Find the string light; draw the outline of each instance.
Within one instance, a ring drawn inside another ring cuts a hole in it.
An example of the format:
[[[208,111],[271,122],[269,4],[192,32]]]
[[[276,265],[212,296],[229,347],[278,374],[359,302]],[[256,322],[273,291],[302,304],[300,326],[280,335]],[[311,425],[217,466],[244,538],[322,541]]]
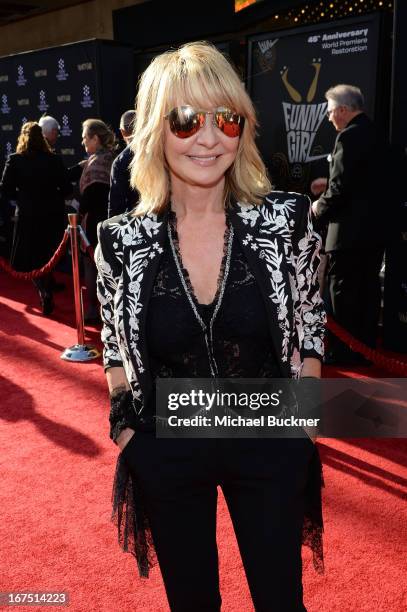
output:
[[[275,21],[282,19],[289,23],[297,25],[308,23],[319,23],[317,22],[336,19],[350,15],[362,14],[374,10],[393,10],[394,2],[387,0],[318,0],[313,3],[306,4],[296,10],[291,9],[283,12],[283,14],[277,14],[273,16]]]

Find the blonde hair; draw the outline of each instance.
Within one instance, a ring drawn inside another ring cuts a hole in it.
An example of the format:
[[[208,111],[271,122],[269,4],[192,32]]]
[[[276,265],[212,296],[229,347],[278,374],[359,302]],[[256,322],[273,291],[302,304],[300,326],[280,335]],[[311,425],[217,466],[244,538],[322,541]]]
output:
[[[136,102],[136,119],[131,146],[134,155],[131,165],[131,185],[141,194],[135,215],[162,212],[168,205],[170,197],[170,181],[164,153],[164,116],[173,108],[182,103],[201,108],[225,106],[244,116],[245,124],[233,165],[226,171],[224,201],[229,204],[231,196],[242,202],[257,204],[272,190],[266,170],[255,143],[257,121],[253,104],[235,70],[223,55],[211,44],[203,42],[185,44],[177,50],[164,53],[155,58],[141,77]]]
[[[116,147],[116,140],[115,135],[113,131],[106,123],[99,119],[90,118],[86,120],[82,123],[82,127],[91,138],[95,135],[97,135],[99,139],[102,148],[110,151],[114,151]]]

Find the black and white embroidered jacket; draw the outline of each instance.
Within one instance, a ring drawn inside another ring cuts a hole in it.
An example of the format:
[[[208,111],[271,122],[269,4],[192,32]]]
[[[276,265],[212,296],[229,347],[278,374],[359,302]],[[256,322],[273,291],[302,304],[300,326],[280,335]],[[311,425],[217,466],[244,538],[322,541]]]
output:
[[[319,261],[320,237],[313,229],[309,198],[295,193],[272,192],[260,206],[233,203],[229,217],[262,293],[267,310],[270,329],[276,355],[284,377],[299,377],[304,357],[322,358],[325,316],[317,279]],[[133,394],[135,408],[140,415],[153,383],[149,371],[145,329],[147,308],[167,232],[167,214],[136,216],[126,214],[108,219],[99,225],[99,242],[95,254],[98,271],[98,293],[103,321],[104,363],[105,369],[120,366],[124,368]]]

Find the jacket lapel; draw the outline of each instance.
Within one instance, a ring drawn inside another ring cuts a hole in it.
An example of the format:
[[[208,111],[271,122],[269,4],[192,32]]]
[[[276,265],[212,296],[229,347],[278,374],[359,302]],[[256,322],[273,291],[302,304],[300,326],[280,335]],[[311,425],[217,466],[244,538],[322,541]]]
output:
[[[270,212],[270,208],[266,209],[264,205],[259,206],[245,205],[236,202],[232,208],[230,218],[240,243],[261,291],[268,314],[269,327],[276,358],[279,364],[283,377],[290,377],[290,364],[289,360],[291,352],[292,323],[289,317],[289,313],[293,312],[293,307],[289,276],[286,263],[287,247],[285,239],[289,234],[288,229],[282,225],[283,216]]]
[[[142,389],[145,401],[151,387],[151,381],[145,329],[148,304],[166,238],[167,214],[163,214],[159,219],[156,215],[145,215],[141,217],[135,217],[127,233],[128,238],[122,239],[125,246],[123,254],[123,308],[124,332],[133,366]]]

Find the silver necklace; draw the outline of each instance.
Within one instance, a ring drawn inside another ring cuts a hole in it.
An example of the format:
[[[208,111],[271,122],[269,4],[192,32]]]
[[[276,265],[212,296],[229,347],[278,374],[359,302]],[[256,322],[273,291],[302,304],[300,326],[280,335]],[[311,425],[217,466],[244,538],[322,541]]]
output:
[[[193,312],[203,331],[207,350],[211,374],[212,377],[218,377],[218,367],[214,356],[213,345],[213,325],[222,301],[229,272],[230,266],[233,238],[234,232],[232,227],[229,228],[229,235],[227,247],[227,252],[224,272],[216,304],[208,327],[203,320],[198,311],[188,288],[186,281],[182,272],[181,265],[175,247],[172,236],[170,223],[168,223],[167,228],[170,245],[180,280],[192,309]]]

